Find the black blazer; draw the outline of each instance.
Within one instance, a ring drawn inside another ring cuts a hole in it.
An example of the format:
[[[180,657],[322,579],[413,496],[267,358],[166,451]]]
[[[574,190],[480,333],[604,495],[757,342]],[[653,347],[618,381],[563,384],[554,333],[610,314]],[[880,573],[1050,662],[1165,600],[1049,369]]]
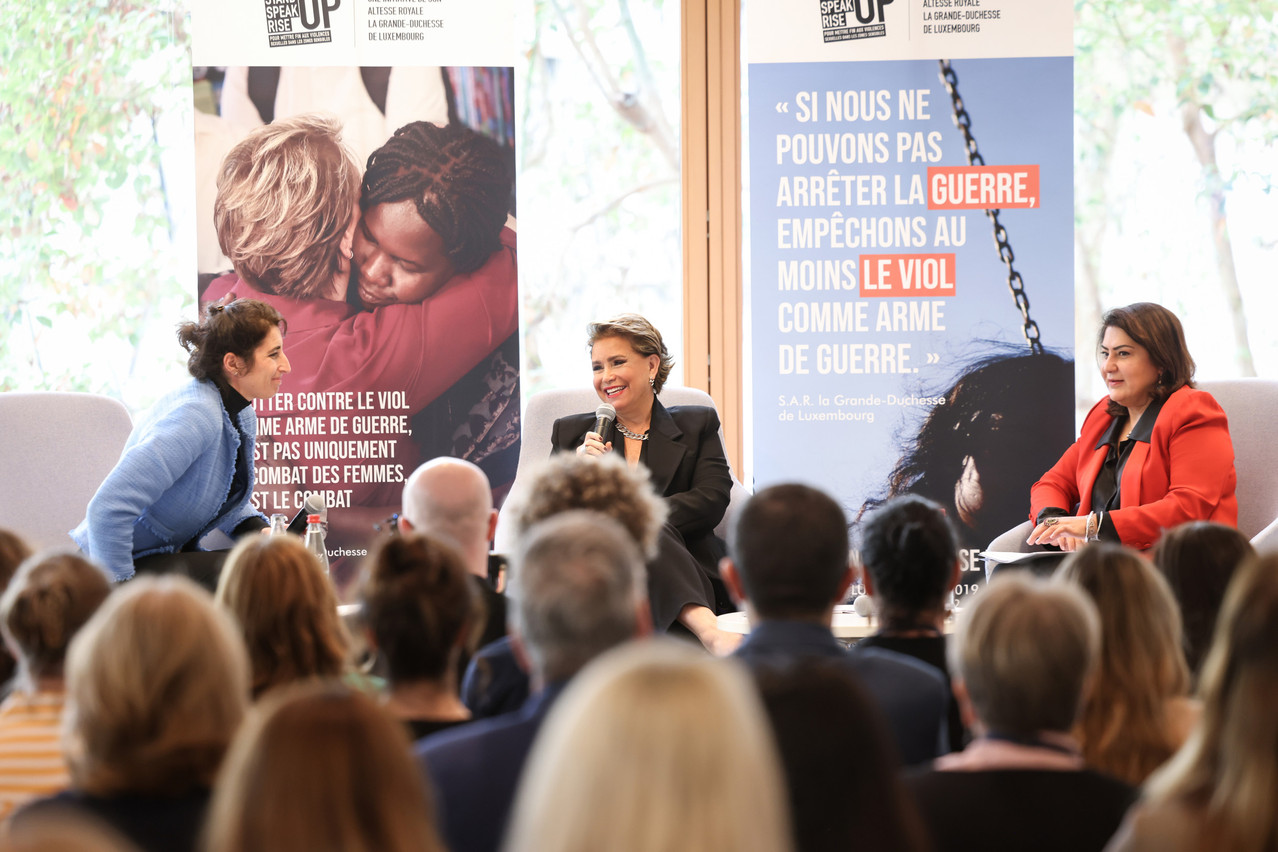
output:
[[[663,497],[669,510],[668,522],[681,533],[690,552],[704,564],[707,558],[715,558],[702,545],[708,545],[707,537],[719,543],[713,550],[722,554],[722,545],[712,533],[728,509],[732,485],[731,476],[719,435],[720,421],[713,407],[690,405],[665,408],[657,398],[654,402],[644,463],[650,472],[655,491]],[[593,412],[563,417],[555,421],[552,431],[553,452],[574,451],[596,424]]]

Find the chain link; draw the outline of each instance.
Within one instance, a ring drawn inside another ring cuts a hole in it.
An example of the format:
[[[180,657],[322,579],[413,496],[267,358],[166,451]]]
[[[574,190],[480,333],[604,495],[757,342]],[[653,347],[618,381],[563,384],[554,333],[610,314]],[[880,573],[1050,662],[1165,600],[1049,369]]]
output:
[[[1006,265],[1008,272],[1007,284],[1023,320],[1023,333],[1032,353],[1041,355],[1044,351],[1038,325],[1030,316],[1030,304],[1021,274],[1014,267],[1015,256],[1011,246],[1006,227],[1000,222],[998,209],[986,209],[985,213],[992,223],[994,238],[1000,260]],[[958,90],[958,79],[948,60],[941,59],[939,63],[941,78],[952,101],[954,122],[963,134],[968,164],[978,166],[986,165],[971,130],[971,120]]]

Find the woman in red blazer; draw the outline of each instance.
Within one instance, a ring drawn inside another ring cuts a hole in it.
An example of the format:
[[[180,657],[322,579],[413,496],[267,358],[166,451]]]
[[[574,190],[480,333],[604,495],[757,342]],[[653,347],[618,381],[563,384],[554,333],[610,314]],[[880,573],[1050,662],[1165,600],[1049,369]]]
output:
[[[1101,325],[1098,358],[1110,394],[1090,410],[1077,441],[1031,489],[1031,518],[1037,523],[1027,541],[1073,551],[1087,541],[1104,539],[1144,550],[1152,547],[1163,532],[1191,520],[1207,520],[1237,526],[1234,456],[1225,413],[1210,394],[1193,388],[1194,362],[1187,349],[1182,327],[1176,315],[1155,303],[1138,303],[1107,312]]]

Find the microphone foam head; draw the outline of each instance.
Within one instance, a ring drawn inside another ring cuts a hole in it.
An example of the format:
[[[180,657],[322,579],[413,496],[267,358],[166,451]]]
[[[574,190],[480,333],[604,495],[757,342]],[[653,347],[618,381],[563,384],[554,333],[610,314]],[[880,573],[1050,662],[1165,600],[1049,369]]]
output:
[[[616,411],[614,406],[606,402],[599,405],[595,413],[597,419],[602,419],[610,422],[615,420],[616,416]]]
[[[326,508],[326,502],[324,496],[318,493],[310,493],[305,500],[305,506],[308,513],[318,513]]]
[[[872,615],[874,611],[873,603],[869,595],[861,594],[853,602],[853,608],[856,614],[862,617],[868,617]]]

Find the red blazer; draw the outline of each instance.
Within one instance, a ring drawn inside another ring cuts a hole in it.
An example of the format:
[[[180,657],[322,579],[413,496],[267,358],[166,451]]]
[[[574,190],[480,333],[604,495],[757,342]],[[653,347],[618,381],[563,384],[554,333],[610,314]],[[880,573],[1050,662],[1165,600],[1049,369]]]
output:
[[[1233,451],[1225,412],[1209,393],[1183,386],[1169,396],[1158,415],[1148,444],[1138,441],[1131,451],[1120,484],[1121,508],[1107,513],[1123,544],[1142,550],[1151,548],[1164,531],[1191,520],[1207,520],[1237,527],[1236,477]],[[1096,404],[1086,417],[1079,439],[1031,489],[1031,521],[1046,507],[1058,507],[1084,515],[1090,512],[1093,485],[1106,457],[1107,447],[1095,448],[1113,420],[1106,412],[1107,397]]]

